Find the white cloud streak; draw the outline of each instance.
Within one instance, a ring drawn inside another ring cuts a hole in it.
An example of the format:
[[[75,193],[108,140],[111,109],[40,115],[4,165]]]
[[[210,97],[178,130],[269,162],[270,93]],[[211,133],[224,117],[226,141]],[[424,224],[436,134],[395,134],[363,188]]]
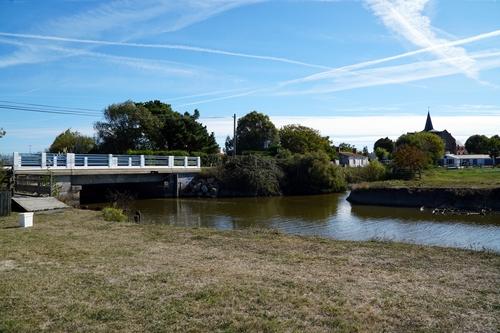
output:
[[[111,46],[119,46],[139,48],[166,49],[186,51],[212,54],[245,58],[278,62],[314,68],[327,69],[331,69],[329,67],[321,65],[308,63],[287,58],[263,55],[250,54],[216,49],[185,45],[175,44],[160,44],[142,43],[124,42],[73,38],[28,34],[24,34],[0,32],[0,36],[20,38],[41,40],[61,42],[65,42]]]
[[[447,40],[436,36],[432,27],[430,19],[422,13],[430,0],[366,0],[366,2],[376,16],[380,18],[384,25],[395,33],[403,37],[410,42],[419,47],[424,48],[447,44]],[[460,70],[464,74],[471,78],[477,78],[478,73],[474,59],[468,56],[465,49],[453,46],[448,46],[433,49],[432,53],[441,59]]]

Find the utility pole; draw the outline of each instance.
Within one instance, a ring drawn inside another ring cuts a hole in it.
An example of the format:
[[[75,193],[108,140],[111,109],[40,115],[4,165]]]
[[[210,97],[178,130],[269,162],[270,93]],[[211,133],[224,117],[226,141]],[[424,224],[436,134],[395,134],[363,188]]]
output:
[[[233,114],[233,156],[236,156],[236,147],[237,143],[236,134],[236,114]]]

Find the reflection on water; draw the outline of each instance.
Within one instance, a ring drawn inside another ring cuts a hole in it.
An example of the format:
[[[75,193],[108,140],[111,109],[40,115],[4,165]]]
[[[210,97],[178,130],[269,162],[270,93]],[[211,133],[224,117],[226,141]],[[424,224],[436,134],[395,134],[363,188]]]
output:
[[[367,206],[351,206],[345,199],[348,194],[334,194],[330,195],[290,197],[213,199],[159,199],[134,201],[129,209],[142,211],[144,221],[152,223],[165,223],[180,226],[188,226],[211,227],[219,229],[235,229],[251,227],[272,228],[288,233],[308,235],[316,235],[338,239],[355,240],[381,239],[423,244],[479,249],[487,248],[500,253],[500,215],[479,216],[447,215],[449,216],[434,215],[429,211],[421,211],[417,209]]]

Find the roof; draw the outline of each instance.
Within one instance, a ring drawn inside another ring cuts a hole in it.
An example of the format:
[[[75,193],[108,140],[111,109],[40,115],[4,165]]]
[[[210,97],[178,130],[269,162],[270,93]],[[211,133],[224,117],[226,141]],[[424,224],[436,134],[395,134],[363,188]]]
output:
[[[350,157],[359,158],[367,158],[369,157],[360,154],[349,152],[339,152],[339,155],[342,155]]]
[[[428,113],[427,118],[425,126],[424,131],[432,131],[434,130],[430,114],[429,110]]]
[[[490,155],[484,154],[466,154],[462,155],[446,154],[445,156],[446,158],[463,159],[487,159],[491,158]]]

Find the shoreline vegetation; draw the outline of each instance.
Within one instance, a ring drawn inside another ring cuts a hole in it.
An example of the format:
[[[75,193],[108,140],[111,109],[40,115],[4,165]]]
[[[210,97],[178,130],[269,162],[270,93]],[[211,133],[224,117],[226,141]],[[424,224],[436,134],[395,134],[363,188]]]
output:
[[[221,231],[199,228],[190,229],[169,226],[111,222],[104,221],[101,212],[72,210],[36,214],[34,228],[16,229],[16,216],[0,218],[0,314],[0,332],[36,331],[92,331],[96,332],[169,331],[216,331],[227,332],[260,331],[264,332],[293,331],[337,332],[402,331],[496,332],[500,326],[500,255],[493,253],[375,241],[363,242],[339,241],[320,238],[285,235],[274,231],[254,230]]]

